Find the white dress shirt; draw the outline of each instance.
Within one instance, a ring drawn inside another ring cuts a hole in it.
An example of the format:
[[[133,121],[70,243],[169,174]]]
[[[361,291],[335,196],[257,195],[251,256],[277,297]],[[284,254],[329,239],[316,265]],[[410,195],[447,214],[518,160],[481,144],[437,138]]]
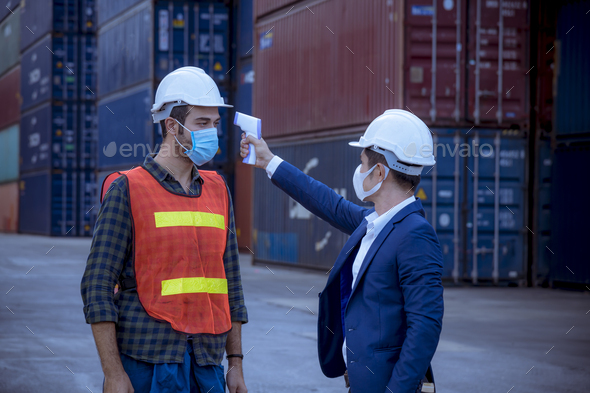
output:
[[[352,269],[353,280],[352,281],[352,289],[354,287],[359,271],[370,248],[376,238],[388,222],[400,211],[405,207],[414,202],[417,199],[412,195],[393,207],[388,211],[379,216],[376,211],[365,217],[368,222],[365,235],[362,239],[360,247],[353,264]],[[280,157],[274,156],[266,167],[266,171],[269,178],[273,178],[272,177],[277,168],[283,161]],[[345,363],[347,363],[347,355],[346,338],[344,341],[342,350]]]

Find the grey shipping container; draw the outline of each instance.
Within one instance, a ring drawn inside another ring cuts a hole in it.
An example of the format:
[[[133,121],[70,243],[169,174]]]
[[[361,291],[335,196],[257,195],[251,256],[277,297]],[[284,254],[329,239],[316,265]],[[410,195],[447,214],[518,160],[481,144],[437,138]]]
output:
[[[0,53],[2,54],[0,57],[0,75],[2,75],[12,67],[18,63],[20,51],[19,49],[20,39],[20,8],[18,8],[0,24]]]
[[[150,1],[138,0],[119,0],[117,1],[98,1],[98,7],[97,11],[98,17],[98,26],[101,27],[107,22],[114,17],[120,15],[133,6],[138,4],[142,2],[147,3]]]
[[[19,152],[19,125],[16,124],[0,131],[0,183],[11,181],[18,179],[19,169],[18,150]]]
[[[5,7],[0,7],[0,22],[4,20],[7,16],[12,14],[16,12],[17,9],[20,4],[20,0],[9,0],[4,3]]]
[[[424,169],[421,183],[414,192],[422,201],[427,218],[436,229],[444,256],[444,278],[456,282],[466,281],[522,284],[525,277],[523,239],[525,235],[526,174],[525,153],[526,140],[512,130],[480,130],[475,133],[466,129],[433,129],[437,165]],[[256,261],[282,263],[329,270],[348,237],[313,215],[273,185],[264,171],[256,170],[254,186],[254,222],[253,241]],[[360,161],[360,150],[348,146],[348,141],[358,139],[359,134],[303,142],[275,143],[270,145],[273,152],[349,200],[362,206],[371,207],[357,199],[352,186],[352,176]]]

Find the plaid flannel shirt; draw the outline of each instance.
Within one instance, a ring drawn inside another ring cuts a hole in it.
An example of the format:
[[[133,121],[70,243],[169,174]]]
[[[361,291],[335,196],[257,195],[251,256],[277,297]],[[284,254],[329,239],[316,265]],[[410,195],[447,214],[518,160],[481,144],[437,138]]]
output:
[[[122,176],[115,180],[106,195],[100,209],[94,231],[93,239],[85,271],[81,283],[81,293],[84,304],[84,312],[87,323],[112,322],[116,324],[117,341],[120,352],[135,359],[151,363],[183,363],[187,342],[187,335],[174,330],[168,322],[156,320],[148,315],[140,302],[135,289],[113,293],[117,282],[126,278],[134,277],[133,258],[132,222],[130,212],[127,179]],[[228,286],[228,295],[232,322],[247,323],[248,319],[242,288],[233,208],[230,194],[228,189],[229,203],[229,228],[226,248],[223,259]],[[201,366],[222,364],[228,332],[221,334],[193,334],[193,347],[197,364]],[[143,166],[168,190],[178,193],[191,193],[199,195],[202,187],[206,187],[195,166],[189,190],[185,190],[177,180],[153,159],[153,155],[147,155]]]

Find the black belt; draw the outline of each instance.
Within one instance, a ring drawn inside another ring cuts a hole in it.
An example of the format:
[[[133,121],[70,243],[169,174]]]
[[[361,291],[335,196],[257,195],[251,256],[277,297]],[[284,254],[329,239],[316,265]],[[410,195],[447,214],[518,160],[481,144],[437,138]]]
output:
[[[119,284],[121,291],[124,291],[137,288],[136,287],[136,282],[135,278],[127,278],[120,281]]]

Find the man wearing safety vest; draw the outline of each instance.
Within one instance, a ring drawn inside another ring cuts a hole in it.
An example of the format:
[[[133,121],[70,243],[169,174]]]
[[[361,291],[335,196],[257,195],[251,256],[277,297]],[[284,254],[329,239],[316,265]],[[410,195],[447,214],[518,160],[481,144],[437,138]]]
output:
[[[318,323],[318,352],[321,369],[326,376],[332,378],[344,375],[352,393],[401,393],[434,392],[434,381],[430,364],[439,340],[443,319],[442,254],[436,233],[427,220],[420,200],[413,196],[424,166],[435,165],[432,136],[428,128],[419,118],[404,110],[388,110],[372,122],[358,142],[350,142],[352,146],[362,148],[359,164],[352,179],[357,197],[362,201],[374,202],[374,208],[366,209],[348,201],[328,187],[271,153],[264,141],[242,135],[241,156],[246,157],[250,143],[255,146],[257,159],[254,166],[265,169],[274,184],[314,214],[350,236],[332,268],[325,289],[320,293]]]
[[[103,201],[94,231],[93,240],[81,286],[86,321],[91,324],[105,378],[103,389],[105,393],[152,392],[224,393],[226,377],[230,393],[247,393],[242,370],[241,325],[248,321],[242,290],[232,202],[226,183],[218,173],[197,168],[212,159],[218,149],[217,126],[220,120],[218,107],[227,107],[214,81],[201,68],[183,67],[168,74],[159,85],[152,110],[154,123],[160,123],[163,135],[162,147],[156,155],[148,154],[142,166],[110,175],[103,184]],[[226,351],[230,368],[225,376],[221,363]],[[114,294],[116,283],[120,289]]]

